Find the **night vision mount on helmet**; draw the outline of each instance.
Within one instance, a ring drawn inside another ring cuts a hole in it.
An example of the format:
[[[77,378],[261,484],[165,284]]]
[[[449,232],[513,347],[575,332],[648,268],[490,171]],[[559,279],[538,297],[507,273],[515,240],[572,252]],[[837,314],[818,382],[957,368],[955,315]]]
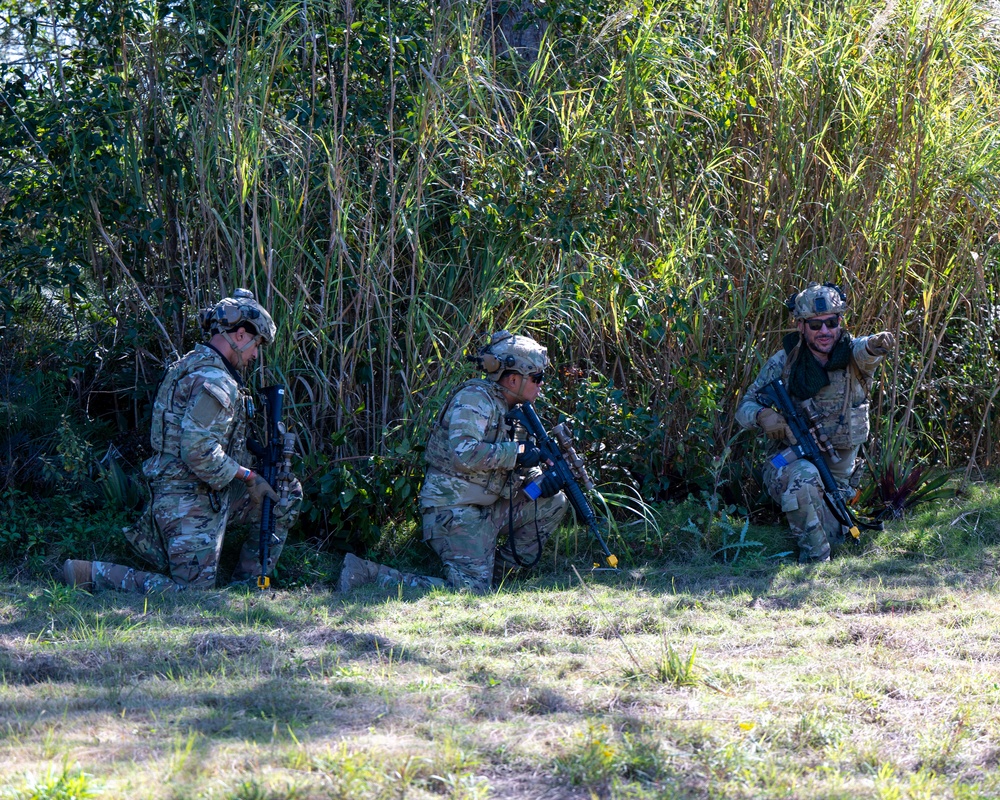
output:
[[[505,330],[492,334],[488,343],[474,355],[468,355],[467,360],[474,362],[486,373],[489,380],[498,381],[505,372],[514,372],[524,375],[536,374],[545,370],[548,366],[547,350],[531,337],[514,335]]]

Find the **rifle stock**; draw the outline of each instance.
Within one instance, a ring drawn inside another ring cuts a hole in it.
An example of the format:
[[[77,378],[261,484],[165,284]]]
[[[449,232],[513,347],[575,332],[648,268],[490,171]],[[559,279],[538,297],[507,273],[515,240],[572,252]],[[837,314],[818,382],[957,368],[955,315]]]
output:
[[[609,549],[601,533],[597,517],[566,458],[560,445],[548,435],[543,424],[530,403],[524,403],[511,410],[508,414],[508,419],[521,424],[535,440],[544,458],[552,462],[550,469],[558,476],[565,492],[578,518],[585,523],[601,548],[607,567],[601,568],[617,570],[618,559]],[[585,477],[585,481],[589,482],[589,478]],[[585,470],[582,474],[586,476]]]

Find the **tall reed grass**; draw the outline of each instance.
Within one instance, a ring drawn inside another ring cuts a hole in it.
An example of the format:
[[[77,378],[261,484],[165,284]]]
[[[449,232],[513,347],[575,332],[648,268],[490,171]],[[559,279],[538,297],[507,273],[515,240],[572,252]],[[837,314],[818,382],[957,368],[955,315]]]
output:
[[[264,6],[172,4],[161,14],[145,8],[98,49],[110,55],[101,68],[118,136],[107,184],[87,187],[94,211],[81,223],[90,236],[84,281],[118,319],[141,318],[140,371],[149,376],[190,340],[190,313],[239,285],[251,286],[272,309],[280,329],[259,380],[286,382],[306,451],[329,465],[368,454],[402,459],[400,470],[412,469],[429,419],[446,388],[463,375],[462,354],[479,332],[507,326],[546,342],[557,363],[581,367],[557,385],[552,400],[591,431],[621,438],[612,459],[652,496],[705,477],[705,464],[735,438],[734,404],[789,324],[782,300],[808,280],[840,282],[850,294],[852,332],[895,331],[900,345],[878,378],[876,416],[884,437],[907,434],[921,451],[940,450],[949,464],[989,466],[996,436],[997,352],[998,47],[991,6],[973,0],[812,3],[801,0],[559,4],[581,13],[551,16],[537,58],[529,61],[495,49],[479,2],[277,3]],[[48,84],[53,104],[69,101],[55,79]],[[120,213],[122,195],[149,213]]]

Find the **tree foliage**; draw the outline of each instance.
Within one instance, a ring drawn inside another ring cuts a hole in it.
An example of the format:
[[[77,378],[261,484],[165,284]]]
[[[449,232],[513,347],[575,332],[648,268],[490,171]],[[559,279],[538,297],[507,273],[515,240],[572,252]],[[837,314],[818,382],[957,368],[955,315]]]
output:
[[[550,416],[571,415],[603,478],[631,484],[650,501],[710,480],[704,465],[736,439],[732,413],[738,394],[777,343],[786,321],[781,300],[808,279],[839,280],[850,290],[854,332],[886,327],[900,335],[900,348],[883,371],[878,397],[885,433],[905,429],[924,450],[942,450],[945,462],[989,461],[995,434],[997,265],[997,46],[990,8],[968,0],[933,5],[906,1],[880,10],[854,0],[835,3],[675,0],[626,4],[566,0],[533,4],[364,0],[313,4],[288,2],[68,0],[37,7],[26,0],[1,0],[5,60],[0,67],[0,303],[5,313],[5,408],[25,405],[24,385],[66,401],[57,409],[137,427],[163,365],[193,342],[192,313],[238,285],[250,286],[274,311],[280,335],[256,381],[287,383],[312,488],[306,518],[323,534],[358,527],[373,538],[388,516],[404,514],[419,480],[419,444],[442,392],[462,374],[461,353],[483,329],[507,327],[537,335],[567,369],[550,393]],[[46,339],[18,311],[41,302],[69,321],[67,329]],[[732,486],[749,486],[755,446],[747,439],[730,462]],[[536,53],[503,46],[503,32],[533,26],[544,33]],[[9,411],[6,462],[34,457],[13,439]]]

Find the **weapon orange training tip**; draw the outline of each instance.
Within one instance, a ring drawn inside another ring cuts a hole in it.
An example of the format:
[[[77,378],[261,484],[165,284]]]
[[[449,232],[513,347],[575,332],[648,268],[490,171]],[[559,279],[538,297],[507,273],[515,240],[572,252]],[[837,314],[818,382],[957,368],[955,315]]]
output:
[[[258,577],[257,586],[263,590],[269,588],[270,584],[270,578],[266,576]]]
[[[848,530],[854,539],[860,539],[860,532],[858,527],[853,526]]]
[[[617,569],[618,561],[616,556],[612,554],[607,557],[607,561],[610,566]]]

